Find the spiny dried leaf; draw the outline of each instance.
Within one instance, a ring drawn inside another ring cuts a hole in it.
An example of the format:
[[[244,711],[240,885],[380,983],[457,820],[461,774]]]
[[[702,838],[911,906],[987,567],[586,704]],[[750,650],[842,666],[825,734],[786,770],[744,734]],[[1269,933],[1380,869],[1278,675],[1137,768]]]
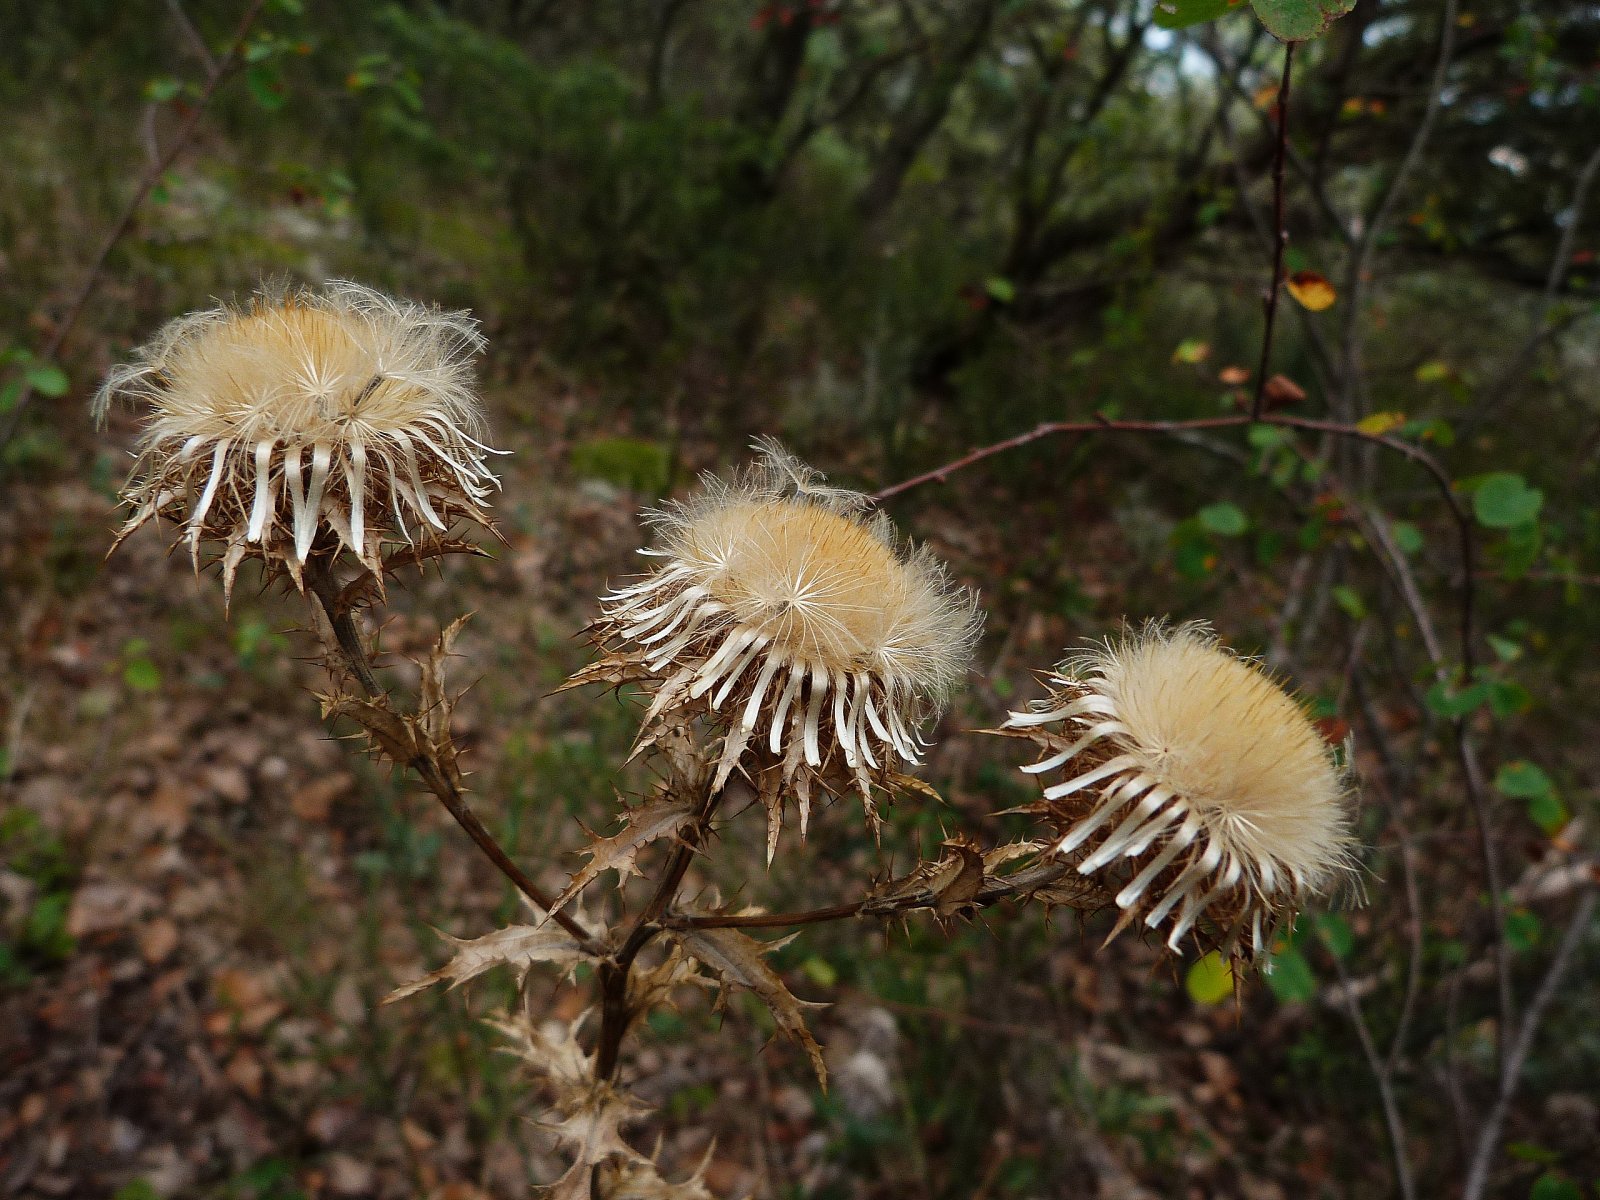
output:
[[[589,1168],[617,1158],[639,1163],[649,1162],[621,1138],[621,1126],[650,1111],[650,1106],[603,1083],[595,1082],[586,1098],[556,1121],[540,1122],[555,1135],[563,1148],[575,1156],[574,1166]]]
[[[557,1107],[563,1109],[580,1105],[586,1097],[593,1082],[593,1055],[583,1052],[576,1034],[588,1015],[587,1011],[571,1022],[549,1022],[537,1026],[525,1012],[508,1019],[489,1018],[485,1021],[511,1043],[506,1050],[521,1059],[540,1077],[553,1087]]]
[[[913,792],[921,795],[942,806],[946,803],[941,794],[928,782],[915,776],[896,771],[889,774],[887,782],[893,792]]]
[[[670,931],[689,953],[712,971],[724,986],[735,985],[752,991],[768,1006],[781,1032],[804,1048],[821,1087],[826,1090],[827,1074],[820,1048],[804,1022],[801,1009],[823,1005],[799,1001],[788,989],[778,974],[764,961],[764,957],[793,939],[795,934],[767,943],[759,942],[730,927]]]
[[[434,756],[449,779],[459,781],[455,748],[450,732],[450,723],[455,700],[445,689],[445,663],[452,654],[455,641],[470,614],[458,618],[443,630],[427,658],[420,663],[419,708],[415,722],[434,750]]]
[[[427,756],[425,745],[420,740],[414,721],[389,709],[385,700],[370,701],[344,694],[322,695],[322,715],[325,720],[339,716],[350,717],[363,727],[381,752],[395,762],[405,764]]]
[[[387,1004],[412,995],[436,983],[448,980],[452,989],[500,965],[510,965],[516,972],[520,986],[535,963],[553,963],[568,971],[584,961],[595,961],[565,929],[553,923],[536,926],[512,926],[475,939],[459,939],[438,930],[440,936],[455,946],[455,953],[446,965],[392,992],[383,1002]]]
[[[680,945],[673,945],[666,958],[653,968],[643,969],[636,964],[628,979],[627,1003],[630,1011],[637,1013],[647,1013],[663,1007],[672,1007],[671,994],[682,986],[714,986],[712,981],[700,973],[698,961],[688,955]]]
[[[983,854],[984,868],[989,875],[996,875],[999,868],[1013,861],[1042,853],[1049,849],[1052,843],[1033,840],[1026,840],[1002,844]]]
[[[873,889],[863,907],[863,914],[882,915],[914,908],[931,907],[942,917],[949,916],[969,904],[981,889],[985,875],[983,857],[967,839],[959,836],[942,843],[943,853],[938,861],[925,862],[906,875],[886,882]]]
[[[592,683],[604,683],[616,689],[630,682],[637,682],[655,678],[654,674],[645,666],[646,654],[642,652],[608,654],[576,672],[557,688],[553,694],[557,694]]]
[[[975,844],[964,837],[959,836],[943,843],[947,852],[940,864],[941,869],[929,886],[935,897],[935,914],[942,919],[949,918],[968,908],[976,898],[985,880],[985,861]]]
[[[624,831],[611,837],[594,839],[579,852],[590,856],[591,861],[572,877],[568,885],[552,903],[551,912],[559,911],[605,870],[617,870],[619,887],[630,875],[640,874],[635,863],[638,851],[654,840],[673,835],[695,818],[696,807],[671,797],[664,797],[624,811]]]
[[[660,1173],[654,1162],[626,1162],[609,1164],[601,1173],[601,1194],[608,1200],[716,1200],[705,1183],[705,1175],[717,1148],[714,1141],[708,1148],[696,1170],[688,1179],[676,1184],[668,1182]]]
[[[573,1164],[554,1184],[534,1187],[532,1194],[540,1200],[593,1200],[592,1184],[593,1170],[591,1165],[579,1162]]]

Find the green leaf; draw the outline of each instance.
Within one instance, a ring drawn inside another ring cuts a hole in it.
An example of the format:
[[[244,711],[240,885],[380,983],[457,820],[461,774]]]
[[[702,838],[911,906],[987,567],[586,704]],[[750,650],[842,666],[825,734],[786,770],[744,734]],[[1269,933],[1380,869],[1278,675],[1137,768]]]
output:
[[[1537,517],[1543,506],[1543,492],[1529,486],[1521,475],[1509,472],[1495,472],[1484,477],[1474,492],[1474,510],[1479,522],[1489,528],[1508,529],[1528,523]]]
[[[1001,276],[992,276],[985,280],[984,288],[989,297],[1001,304],[1008,304],[1013,302],[1016,294],[1015,285],[1008,279]]]
[[[267,65],[258,64],[249,67],[245,74],[246,85],[259,107],[268,112],[275,112],[282,108],[286,101],[284,90],[274,69]]]
[[[144,96],[147,101],[158,104],[168,102],[176,98],[181,91],[183,86],[181,81],[172,77],[158,77],[147,82],[144,91]]]
[[[1302,41],[1320,36],[1332,21],[1350,11],[1355,6],[1355,0],[1251,0],[1256,15],[1273,35],[1284,41]]]
[[[824,959],[812,955],[802,963],[800,968],[807,978],[820,987],[831,988],[837,985],[839,978],[837,969]]]
[[[1509,638],[1490,633],[1486,635],[1486,640],[1499,660],[1506,663],[1514,662],[1521,658],[1524,652],[1521,644]]]
[[[1349,956],[1354,946],[1354,935],[1347,920],[1341,915],[1334,913],[1325,913],[1314,919],[1314,928],[1328,950],[1335,958],[1343,960]]]
[[[1543,926],[1537,916],[1526,909],[1516,908],[1507,912],[1504,927],[1507,944],[1516,952],[1526,952],[1537,948],[1543,936]]]
[[[1495,680],[1489,683],[1489,706],[1495,716],[1503,719],[1526,711],[1532,704],[1532,694],[1522,685],[1510,680]]]
[[[1159,0],[1155,10],[1154,19],[1158,27],[1171,30],[1180,29],[1215,19],[1227,13],[1240,4],[1242,0]]]
[[[47,363],[30,367],[26,374],[29,385],[36,391],[42,395],[53,398],[62,396],[69,390],[70,382],[64,371],[56,365]]]
[[[1552,792],[1546,795],[1532,799],[1528,805],[1529,816],[1541,829],[1546,835],[1552,837],[1561,831],[1569,822],[1571,814],[1557,793]]]
[[[1272,956],[1270,972],[1265,977],[1275,997],[1282,1003],[1305,1003],[1314,998],[1317,988],[1315,978],[1306,959],[1298,949],[1291,946]]]
[[[1447,719],[1454,719],[1466,716],[1490,700],[1490,687],[1480,682],[1457,692],[1444,683],[1434,683],[1425,694],[1425,704],[1434,715]]]
[[[1529,1200],[1583,1200],[1583,1193],[1578,1184],[1563,1174],[1552,1170],[1544,1173],[1536,1180],[1529,1194]]]
[[[1199,1004],[1210,1006],[1221,1002],[1233,994],[1234,980],[1231,965],[1213,950],[1194,963],[1186,974],[1185,985],[1189,995]]]
[[[130,661],[125,664],[122,677],[125,684],[133,691],[144,693],[151,693],[160,689],[162,678],[159,669],[149,659],[139,658]]]
[[[1355,589],[1347,585],[1337,585],[1331,591],[1332,596],[1340,609],[1353,620],[1360,620],[1366,615],[1367,611],[1365,604],[1360,595]]]
[[[1522,760],[1502,764],[1496,775],[1493,786],[1505,796],[1526,801],[1529,816],[1549,837],[1558,832],[1568,823],[1570,815],[1553,782],[1539,766]]]
[[[1424,538],[1419,528],[1412,521],[1396,520],[1390,524],[1390,531],[1396,545],[1406,555],[1415,555],[1424,547]]]
[[[1248,529],[1248,519],[1240,508],[1230,502],[1221,502],[1202,508],[1196,515],[1203,529],[1215,535],[1229,537],[1241,535]]]
[[[1535,764],[1522,760],[1502,764],[1496,775],[1494,785],[1498,791],[1510,798],[1529,800],[1554,792],[1554,784],[1547,774]]]

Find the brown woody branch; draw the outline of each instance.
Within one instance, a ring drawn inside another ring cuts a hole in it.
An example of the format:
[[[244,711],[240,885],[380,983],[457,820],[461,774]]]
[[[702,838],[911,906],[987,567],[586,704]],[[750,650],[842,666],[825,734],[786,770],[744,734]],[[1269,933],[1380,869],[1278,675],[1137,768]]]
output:
[[[1264,298],[1265,321],[1260,358],[1250,410],[1251,419],[1259,420],[1262,415],[1276,315],[1282,289],[1284,253],[1288,242],[1288,233],[1285,223],[1285,194],[1284,169],[1288,138],[1288,113],[1295,42],[1285,43],[1282,73],[1276,103],[1276,138],[1272,177],[1273,183],[1273,248],[1269,286]]]

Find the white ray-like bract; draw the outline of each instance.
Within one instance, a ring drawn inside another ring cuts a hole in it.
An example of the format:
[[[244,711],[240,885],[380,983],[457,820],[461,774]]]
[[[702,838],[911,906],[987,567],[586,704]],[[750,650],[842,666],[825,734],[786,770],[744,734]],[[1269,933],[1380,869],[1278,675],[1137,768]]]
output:
[[[964,676],[981,622],[972,595],[952,585],[942,567],[926,550],[902,545],[886,516],[868,514],[865,496],[821,485],[820,477],[771,443],[761,443],[761,460],[731,482],[707,476],[699,496],[648,515],[660,533],[660,546],[643,552],[661,560],[654,574],[603,596],[599,634],[626,646],[654,680],[642,738],[662,719],[686,712],[711,718],[726,734],[713,785],[720,788],[742,762],[753,776],[765,770],[797,793],[804,834],[813,784],[832,790],[852,781],[872,812],[872,785],[903,763],[918,763],[924,746],[921,730],[941,709]],[[769,858],[778,831],[770,827]]]
[[[161,515],[178,520],[197,563],[201,541],[221,541],[225,585],[230,589],[239,561],[253,555],[284,566],[296,577],[324,530],[377,574],[383,543],[440,537],[458,516],[489,523],[483,511],[498,481],[487,467],[487,435],[476,390],[472,362],[485,343],[470,315],[387,297],[355,283],[335,282],[323,289],[261,293],[242,306],[224,305],[177,319],[108,376],[94,404],[100,416],[116,398],[145,403],[150,408],[124,498],[135,510],[117,540]]]
[[[1052,694],[1006,724],[1040,741],[1044,757],[1022,771],[1046,778],[1042,805],[1063,831],[1056,852],[1074,856],[1080,874],[1109,873],[1120,885],[1115,904],[1151,929],[1167,924],[1169,948],[1204,925],[1224,952],[1263,953],[1278,920],[1350,874],[1349,794],[1334,754],[1297,701],[1258,666],[1223,649],[1204,626],[1151,627],[1065,662],[1050,678]]]

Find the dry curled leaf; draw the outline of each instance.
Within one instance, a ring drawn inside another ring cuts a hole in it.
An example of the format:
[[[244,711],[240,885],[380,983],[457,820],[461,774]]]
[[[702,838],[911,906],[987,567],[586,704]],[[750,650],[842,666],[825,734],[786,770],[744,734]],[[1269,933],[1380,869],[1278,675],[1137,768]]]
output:
[[[1264,408],[1268,411],[1273,411],[1303,402],[1307,395],[1303,388],[1285,375],[1277,374],[1270,377],[1266,382],[1263,389]]]
[[[452,655],[454,643],[470,614],[458,618],[443,630],[427,658],[420,663],[419,708],[414,722],[420,735],[426,737],[435,758],[449,779],[459,781],[455,750],[449,729],[455,698],[447,693],[445,685],[445,662]]]
[[[602,1169],[600,1193],[608,1200],[716,1200],[704,1182],[706,1173],[715,1153],[716,1144],[713,1140],[693,1174],[680,1183],[671,1183],[662,1176],[654,1162],[615,1162]]]
[[[667,796],[626,810],[623,815],[626,827],[613,837],[595,837],[579,852],[590,856],[590,862],[574,875],[566,888],[552,901],[551,912],[559,911],[605,870],[617,870],[619,887],[630,875],[639,874],[636,864],[637,852],[652,841],[674,835],[695,817],[696,807]]]
[[[1334,304],[1337,298],[1337,292],[1331,283],[1320,273],[1303,269],[1288,276],[1286,286],[1291,296],[1303,307],[1312,312],[1320,312]]]
[[[325,694],[320,697],[324,721],[345,715],[363,727],[378,750],[396,763],[408,764],[426,756],[425,743],[421,741],[414,720],[388,708],[386,700],[369,701],[347,694]]]
[[[552,923],[536,926],[512,926],[475,939],[459,939],[440,931],[440,936],[455,946],[455,953],[446,965],[390,993],[382,1003],[388,1004],[412,995],[447,979],[452,989],[500,965],[512,966],[521,984],[535,963],[552,963],[568,971],[582,961],[595,961],[564,928]]]
[[[731,984],[755,993],[770,1010],[781,1032],[804,1048],[821,1087],[826,1089],[827,1074],[820,1047],[804,1023],[802,1008],[822,1006],[811,1002],[802,1002],[793,995],[764,957],[792,940],[795,934],[764,944],[732,928],[706,928],[669,931],[691,955],[712,971],[725,990]]]
[[[955,915],[972,904],[984,884],[986,872],[985,858],[971,841],[959,835],[942,843],[943,855],[937,860],[923,863],[906,875],[887,881],[874,888],[861,910],[867,915],[884,916],[917,908],[932,908],[941,919]]]
[[[648,1160],[625,1142],[621,1134],[622,1126],[651,1110],[649,1105],[595,1077],[593,1053],[584,1053],[576,1036],[588,1013],[570,1022],[547,1022],[539,1026],[525,1012],[512,1019],[486,1022],[508,1039],[510,1051],[525,1062],[550,1088],[555,1119],[540,1122],[574,1158],[570,1169],[553,1184],[538,1190],[544,1200],[589,1200],[593,1168],[619,1162],[645,1164]]]

